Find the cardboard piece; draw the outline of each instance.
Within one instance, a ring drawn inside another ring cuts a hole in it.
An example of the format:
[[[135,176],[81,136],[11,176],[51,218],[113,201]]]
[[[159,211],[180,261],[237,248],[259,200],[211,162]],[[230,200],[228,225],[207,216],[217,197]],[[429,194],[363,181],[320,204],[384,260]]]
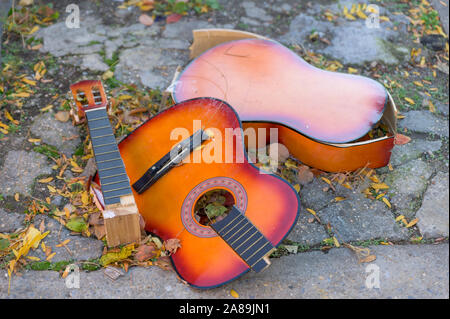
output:
[[[357,141],[340,144],[328,143],[314,140],[307,137],[296,131],[285,126],[281,123],[249,122],[243,122],[243,128],[263,128],[267,129],[274,127],[279,128],[279,142],[287,146],[291,154],[307,165],[329,172],[338,172],[351,171],[366,166],[373,168],[385,166],[389,163],[392,148],[394,147],[394,140],[397,130],[397,110],[394,101],[388,92],[388,100],[384,111],[380,121],[388,127],[389,134],[383,137],[369,140]],[[222,43],[237,40],[256,38],[268,39],[259,35],[243,31],[223,29],[201,29],[193,31],[193,43],[190,48],[191,58],[194,59],[206,51]],[[168,90],[173,92],[173,88],[176,83],[178,77],[178,73]]]

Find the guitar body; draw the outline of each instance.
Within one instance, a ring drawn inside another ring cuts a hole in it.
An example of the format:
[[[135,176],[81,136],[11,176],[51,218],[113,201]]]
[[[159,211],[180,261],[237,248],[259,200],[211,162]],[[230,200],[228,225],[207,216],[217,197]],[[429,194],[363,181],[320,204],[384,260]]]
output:
[[[241,124],[234,110],[227,104],[219,100],[206,98],[200,98],[179,103],[155,116],[139,127],[119,143],[119,149],[130,181],[134,183],[155,163],[170,151],[173,146],[181,141],[174,130],[184,131],[189,136],[195,133],[194,123],[201,120],[201,128],[206,129],[213,128],[214,137],[192,152],[188,162],[175,167],[156,181],[150,188],[140,194],[133,190],[134,197],[140,213],[145,221],[145,229],[164,239],[179,238],[182,246],[171,258],[175,269],[181,278],[197,288],[210,288],[223,284],[241,275],[251,268],[209,227],[199,224],[194,217],[194,208],[196,200],[203,194],[212,189],[224,189],[233,195],[236,207],[243,212],[246,216],[274,246],[278,245],[296,223],[299,210],[299,198],[297,192],[286,182],[277,176],[260,172],[258,168],[249,163],[244,149]],[[206,163],[204,159],[211,154],[216,155],[214,163]],[[236,134],[226,139],[226,130],[232,128]],[[233,158],[230,163],[225,150],[234,150],[227,154]],[[199,162],[195,162],[199,155],[206,156]],[[220,147],[223,154],[218,153]]]
[[[387,92],[382,85],[375,81],[365,77],[321,70],[310,65],[290,50],[277,42],[266,39],[246,39],[222,43],[206,51],[191,62],[174,82],[173,97],[176,102],[202,96],[209,96],[225,100],[235,108],[244,124],[244,128],[279,128],[279,141],[287,146],[292,154],[306,164],[324,170],[333,172],[351,170],[364,166],[377,167],[387,165],[393,145],[393,135],[383,138],[369,146],[367,141],[357,145],[347,145],[363,138],[378,121],[386,122],[384,115],[386,108],[395,109]],[[396,126],[386,123],[393,132]]]

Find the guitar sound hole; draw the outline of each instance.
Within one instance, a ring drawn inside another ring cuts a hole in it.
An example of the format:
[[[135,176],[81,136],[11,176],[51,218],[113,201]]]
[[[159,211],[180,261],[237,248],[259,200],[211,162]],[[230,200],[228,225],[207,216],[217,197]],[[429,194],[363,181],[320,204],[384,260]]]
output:
[[[194,208],[194,217],[198,223],[204,226],[209,226],[214,222],[222,220],[228,214],[235,202],[234,196],[226,190],[222,189],[214,189],[203,194],[196,202]]]

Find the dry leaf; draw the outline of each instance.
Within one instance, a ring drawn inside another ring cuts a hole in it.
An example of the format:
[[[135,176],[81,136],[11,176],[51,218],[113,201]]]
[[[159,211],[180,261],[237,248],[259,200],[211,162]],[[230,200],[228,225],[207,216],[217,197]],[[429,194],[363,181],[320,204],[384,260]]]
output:
[[[305,185],[313,181],[314,177],[314,174],[313,174],[308,166],[303,165],[299,167],[297,171],[297,180],[300,184]]]
[[[154,245],[142,245],[140,246],[139,246],[135,255],[135,259],[140,262],[142,262],[144,261],[155,257],[157,253],[157,251]]]
[[[141,14],[139,18],[139,22],[144,25],[149,26],[150,26],[154,23],[154,19],[146,14]]]
[[[175,238],[173,239],[169,239],[165,241],[163,245],[164,245],[166,251],[170,253],[170,254],[174,254],[179,249],[177,248],[181,248],[181,244],[179,239]]]
[[[182,17],[182,15],[174,13],[175,14],[169,14],[171,15],[167,16],[166,21],[167,24],[174,23],[178,22]]]
[[[359,260],[360,263],[369,263],[375,260],[376,260],[376,256],[374,255],[370,255],[366,257]]]
[[[55,114],[55,118],[59,121],[62,122],[66,122],[68,121],[70,117],[70,113],[67,111],[59,111]]]
[[[397,133],[395,136],[394,140],[394,144],[397,145],[403,145],[409,143],[411,140],[411,138],[405,135]]]

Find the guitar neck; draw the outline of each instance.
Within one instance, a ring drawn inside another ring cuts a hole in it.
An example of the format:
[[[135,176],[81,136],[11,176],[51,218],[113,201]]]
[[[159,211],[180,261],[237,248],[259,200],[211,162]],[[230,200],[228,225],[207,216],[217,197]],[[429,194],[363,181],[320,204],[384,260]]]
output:
[[[121,203],[120,197],[132,194],[129,178],[126,173],[124,164],[121,157],[105,106],[85,111],[87,121],[91,139],[101,185],[101,189],[104,199],[105,206]]]

